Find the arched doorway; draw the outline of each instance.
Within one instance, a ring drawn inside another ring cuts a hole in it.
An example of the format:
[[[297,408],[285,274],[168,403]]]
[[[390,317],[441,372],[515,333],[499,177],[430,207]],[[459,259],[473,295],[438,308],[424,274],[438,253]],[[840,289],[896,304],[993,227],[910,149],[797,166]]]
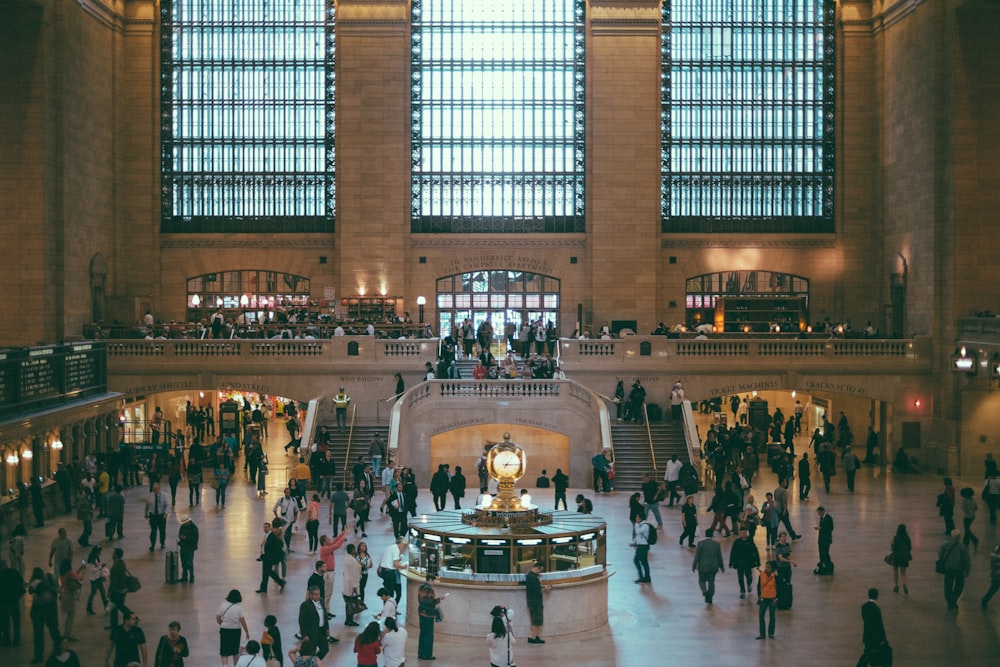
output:
[[[516,335],[523,322],[533,322],[540,319],[546,324],[550,321],[559,329],[560,280],[553,277],[519,271],[497,270],[483,270],[447,276],[437,279],[436,292],[439,330],[444,337],[469,318],[476,330],[487,319],[492,325],[494,342],[508,341]],[[500,344],[500,352],[506,352],[506,344]]]

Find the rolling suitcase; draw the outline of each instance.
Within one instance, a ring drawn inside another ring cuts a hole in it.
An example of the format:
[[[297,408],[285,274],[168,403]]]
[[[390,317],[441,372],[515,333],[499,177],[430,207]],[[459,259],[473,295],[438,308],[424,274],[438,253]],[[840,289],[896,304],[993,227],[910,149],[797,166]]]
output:
[[[168,550],[165,555],[165,561],[166,575],[165,577],[166,583],[171,584],[176,583],[179,579],[179,558],[177,550]]]
[[[777,596],[776,607],[780,610],[787,610],[791,609],[793,602],[793,587],[791,583],[780,577],[777,580]]]

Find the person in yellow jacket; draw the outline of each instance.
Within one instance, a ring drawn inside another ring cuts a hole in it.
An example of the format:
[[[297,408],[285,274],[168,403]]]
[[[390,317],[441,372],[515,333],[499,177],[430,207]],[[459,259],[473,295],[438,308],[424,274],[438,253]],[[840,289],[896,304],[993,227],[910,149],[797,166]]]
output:
[[[345,430],[347,423],[347,408],[351,398],[345,392],[345,388],[341,385],[338,392],[333,398],[333,403],[335,408],[337,425],[338,430]]]

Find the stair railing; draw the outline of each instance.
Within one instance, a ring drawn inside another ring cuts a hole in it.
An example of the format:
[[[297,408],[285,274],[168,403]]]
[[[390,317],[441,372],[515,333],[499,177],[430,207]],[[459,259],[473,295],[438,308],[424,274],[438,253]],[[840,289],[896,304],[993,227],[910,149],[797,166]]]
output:
[[[378,399],[376,407],[376,422],[381,424],[380,410],[383,403],[394,402],[406,392],[402,392],[383,399]]]
[[[644,422],[653,470],[654,475],[652,479],[659,479],[658,469],[652,435],[649,423],[648,413],[646,403],[642,402],[642,407]]]
[[[342,473],[342,480],[345,489],[353,487],[348,482],[347,476],[350,470],[351,450],[353,438],[353,433],[356,422],[357,405],[352,408],[348,429],[348,437],[345,455],[344,467]]]
[[[698,472],[698,478],[706,489],[708,484],[706,477],[706,468],[697,425],[693,413],[690,400],[684,400],[682,406],[682,420],[683,428],[689,459]]]

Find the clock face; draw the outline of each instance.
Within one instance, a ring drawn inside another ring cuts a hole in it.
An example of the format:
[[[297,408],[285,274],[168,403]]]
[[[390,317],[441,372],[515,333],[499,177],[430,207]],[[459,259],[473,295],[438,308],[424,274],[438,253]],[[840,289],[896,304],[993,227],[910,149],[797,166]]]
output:
[[[505,450],[496,453],[492,459],[492,466],[495,477],[519,477],[521,462],[520,458],[516,452]]]

